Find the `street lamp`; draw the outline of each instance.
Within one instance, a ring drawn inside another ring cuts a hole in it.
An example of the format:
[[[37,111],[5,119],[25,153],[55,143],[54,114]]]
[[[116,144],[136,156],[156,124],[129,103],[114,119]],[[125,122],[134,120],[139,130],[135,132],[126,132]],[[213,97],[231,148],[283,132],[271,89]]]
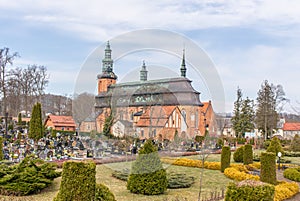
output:
[[[278,152],[278,155],[277,155],[279,159],[278,162],[278,170],[280,170],[280,158],[282,155],[282,153],[280,152]]]

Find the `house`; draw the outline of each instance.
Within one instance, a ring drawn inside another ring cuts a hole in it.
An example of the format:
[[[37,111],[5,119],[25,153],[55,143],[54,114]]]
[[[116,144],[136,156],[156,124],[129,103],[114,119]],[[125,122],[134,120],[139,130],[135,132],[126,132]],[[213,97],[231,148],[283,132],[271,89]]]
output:
[[[84,132],[88,133],[92,131],[93,130],[97,130],[96,127],[96,119],[94,114],[92,114],[89,116],[80,124],[79,129],[80,132]]]
[[[128,135],[133,136],[134,135],[133,124],[134,123],[124,120],[119,120],[113,124],[112,129],[112,134],[116,137],[125,137],[123,136]]]
[[[300,135],[300,122],[292,123],[286,122],[285,124],[284,122],[283,129],[283,137],[286,139],[293,139],[296,134]]]
[[[72,116],[62,116],[52,115],[48,115],[46,119],[44,124],[46,128],[50,128],[54,130],[67,131],[75,131],[76,129],[76,125],[74,120]]]

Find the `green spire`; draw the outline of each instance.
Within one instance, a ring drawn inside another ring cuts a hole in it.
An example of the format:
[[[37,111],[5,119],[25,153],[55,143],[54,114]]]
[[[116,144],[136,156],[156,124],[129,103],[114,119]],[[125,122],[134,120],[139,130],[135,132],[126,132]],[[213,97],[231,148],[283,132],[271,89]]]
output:
[[[186,70],[185,59],[185,49],[183,49],[183,54],[181,68],[180,69],[181,73],[181,77],[186,77],[186,72],[187,68]]]
[[[147,81],[147,73],[148,71],[146,69],[145,61],[143,61],[142,69],[140,71],[140,81]]]
[[[102,60],[102,74],[98,75],[98,79],[101,78],[108,78],[117,79],[117,76],[114,74],[113,69],[113,60],[111,54],[112,50],[110,48],[110,44],[108,40],[106,46],[106,47],[104,51],[105,53],[105,55],[103,59]]]

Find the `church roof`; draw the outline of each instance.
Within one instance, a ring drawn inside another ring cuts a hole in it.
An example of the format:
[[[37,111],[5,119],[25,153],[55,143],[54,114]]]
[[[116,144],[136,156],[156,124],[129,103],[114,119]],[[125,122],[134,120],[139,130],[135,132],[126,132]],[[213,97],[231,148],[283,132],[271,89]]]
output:
[[[172,78],[162,79],[143,81],[129,82],[110,85],[107,92],[100,93],[96,98],[96,107],[100,108],[109,106],[109,104],[113,104],[119,106],[134,106],[157,105],[190,105],[201,106],[203,105],[200,101],[199,97],[200,93],[193,88],[191,84],[191,80],[184,77],[178,77],[176,78]]]

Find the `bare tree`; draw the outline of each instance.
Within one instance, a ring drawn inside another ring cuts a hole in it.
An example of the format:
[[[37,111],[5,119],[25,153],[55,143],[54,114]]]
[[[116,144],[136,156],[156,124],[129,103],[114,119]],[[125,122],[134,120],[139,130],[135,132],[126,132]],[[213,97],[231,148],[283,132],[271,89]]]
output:
[[[15,58],[19,56],[17,52],[10,54],[9,49],[10,48],[5,47],[2,49],[0,49],[0,88],[2,95],[3,103],[2,112],[3,116],[7,111],[7,78],[7,72],[8,65],[12,65]]]
[[[73,101],[72,107],[73,117],[74,119],[80,128],[81,123],[89,116],[94,112],[94,109],[95,99],[94,95],[86,92],[80,94],[79,95],[75,94]]]
[[[47,73],[47,69],[45,66],[39,65],[32,65],[27,68],[32,72],[33,76],[33,92],[37,99],[37,101],[40,101],[42,96],[44,93],[45,87],[48,85],[49,81],[49,76]]]

